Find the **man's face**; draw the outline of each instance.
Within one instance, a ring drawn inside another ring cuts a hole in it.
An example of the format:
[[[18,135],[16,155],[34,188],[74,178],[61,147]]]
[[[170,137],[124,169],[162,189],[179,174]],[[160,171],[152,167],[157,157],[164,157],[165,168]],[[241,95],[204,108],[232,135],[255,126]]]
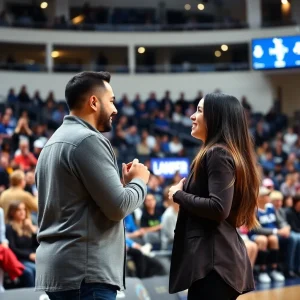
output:
[[[112,88],[110,84],[106,82],[104,82],[105,85],[105,89],[101,89],[97,96],[100,102],[99,108],[100,107],[99,111],[97,111],[98,116],[97,119],[97,129],[101,132],[107,132],[111,130],[112,128],[112,116],[116,115],[117,114],[117,110],[114,103],[115,99],[114,94]]]

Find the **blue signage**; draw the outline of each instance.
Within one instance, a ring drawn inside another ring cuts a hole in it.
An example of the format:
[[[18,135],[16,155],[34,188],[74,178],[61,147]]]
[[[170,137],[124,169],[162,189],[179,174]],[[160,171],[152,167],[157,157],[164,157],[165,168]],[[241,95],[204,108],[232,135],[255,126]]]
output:
[[[189,159],[187,158],[152,158],[150,162],[152,172],[156,175],[161,176],[165,178],[172,178],[177,171],[179,171],[180,175],[183,177],[187,177],[187,176],[189,172]]]
[[[257,70],[266,69],[276,69],[293,68],[300,67],[300,36],[290,36],[288,37],[278,37],[270,38],[256,39],[252,40],[252,61],[253,69]]]

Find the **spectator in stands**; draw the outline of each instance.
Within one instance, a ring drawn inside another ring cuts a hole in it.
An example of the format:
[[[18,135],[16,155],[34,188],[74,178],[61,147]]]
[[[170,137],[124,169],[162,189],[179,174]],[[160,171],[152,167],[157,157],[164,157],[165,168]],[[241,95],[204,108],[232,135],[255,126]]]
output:
[[[127,238],[132,240],[139,244],[143,245],[145,244],[144,237],[144,236],[146,232],[143,228],[140,228],[137,226],[132,213],[131,215],[126,216],[124,220],[125,227],[126,233]]]
[[[264,125],[264,121],[260,120],[256,125],[256,128],[254,134],[254,138],[256,147],[260,147],[263,143],[268,141],[269,137],[268,133],[265,129]]]
[[[169,142],[169,146],[170,152],[171,154],[182,155],[183,151],[183,146],[181,142],[180,141],[178,136],[173,136],[173,137],[170,143]]]
[[[156,200],[153,194],[147,194],[146,199],[145,197],[144,207],[141,219],[141,228],[146,232],[144,236],[144,239],[146,243],[148,243],[152,244],[155,249],[159,249],[161,245],[161,236],[160,238],[161,224],[162,208],[161,208],[156,205]]]
[[[157,142],[154,136],[151,135],[147,129],[143,129],[141,134],[141,138],[146,140],[147,145],[150,149],[150,150],[154,149],[154,146],[155,148]]]
[[[284,257],[286,265],[285,267],[286,269],[286,276],[289,278],[293,278],[297,277],[297,273],[299,269],[300,248],[300,234],[299,236],[291,230],[291,227],[287,220],[286,214],[286,210],[282,207],[283,205],[283,196],[281,192],[277,191],[272,191],[270,194],[270,199],[275,209],[276,213],[276,217],[277,223],[281,231],[285,230],[285,234],[279,233],[278,235],[279,237],[280,247],[284,248],[285,245],[287,250],[285,253]]]
[[[29,171],[31,172],[27,172],[25,176],[26,184],[25,188],[24,190],[28,192],[34,196],[35,197],[37,197],[37,189],[35,181],[35,175],[33,171]]]
[[[172,117],[172,121],[175,123],[181,123],[182,121],[183,116],[182,114],[182,110],[181,106],[176,104],[175,107],[175,111],[173,113]]]
[[[272,204],[270,204],[270,190],[262,186],[259,191],[258,204],[258,208],[257,217],[259,222],[261,226],[260,228],[253,229],[250,233],[251,240],[257,243],[260,251],[259,256],[260,271],[259,278],[260,283],[267,283],[271,282],[271,278],[275,281],[283,282],[285,279],[284,275],[278,270],[279,252],[279,240],[278,236],[288,237],[289,231],[287,227],[280,228],[276,221],[277,221],[276,214],[275,210]],[[268,276],[267,271],[267,258],[269,258],[270,266],[271,270]],[[269,255],[266,253],[267,249],[269,249]]]
[[[156,203],[160,206],[162,205],[163,195],[163,190],[158,176],[153,174],[150,174],[149,180],[147,185],[148,193],[154,196]]]
[[[238,228],[238,231],[245,244],[250,261],[250,262],[252,266],[253,267],[256,261],[257,256],[258,252],[258,248],[257,244],[249,239],[248,234],[249,231],[248,230],[245,226],[240,226],[242,227]]]
[[[241,100],[241,103],[244,109],[250,112],[252,111],[252,108],[246,97],[247,96],[243,96]]]
[[[173,202],[172,202],[170,206],[166,209],[162,216],[162,220],[161,225],[162,226],[161,231],[161,248],[164,250],[171,249],[173,244],[174,238],[174,232],[176,225],[178,214],[179,209],[179,205],[177,203]]]
[[[9,175],[11,171],[10,168],[9,163],[9,159],[7,156],[3,155],[1,155],[0,160],[0,192],[3,192],[4,190],[9,188]]]
[[[140,94],[136,94],[136,95],[132,103],[132,105],[136,112],[140,111],[139,110],[140,104],[142,104],[141,97],[140,99]]]
[[[294,146],[292,147],[291,152],[296,154],[297,158],[300,159],[300,136],[298,136],[298,138]]]
[[[7,97],[7,104],[10,105],[14,105],[18,102],[18,98],[15,94],[15,90],[13,88],[9,89],[9,91]]]
[[[282,164],[284,166],[288,157],[287,153],[283,150],[283,145],[282,141],[278,140],[277,140],[275,144],[275,149],[273,151],[274,162],[280,164]]]
[[[44,104],[44,103],[40,95],[40,92],[37,90],[36,90],[32,99],[32,103],[35,107],[40,108],[42,108]]]
[[[291,174],[287,174],[285,181],[286,182],[283,182],[280,188],[281,191],[284,196],[289,196],[293,197],[296,193],[296,173],[289,173]]]
[[[170,152],[170,145],[169,136],[166,134],[164,134],[161,139],[161,144],[160,142],[161,149],[164,153],[169,154]]]
[[[35,287],[35,276],[36,272],[35,263],[37,243],[36,239],[37,227],[33,225],[30,218],[28,217],[25,204],[21,201],[12,201],[8,209],[8,223],[6,229],[6,235],[9,242],[9,247],[15,254],[25,267],[26,273],[31,274],[26,285],[28,287]]]
[[[15,159],[14,157],[14,162],[18,165],[20,169],[26,172],[33,169],[36,165],[37,164],[37,160],[35,156],[34,156],[32,152],[30,152],[29,145],[29,141],[26,139],[22,139],[19,143],[19,148],[16,152]]]
[[[146,105],[146,109],[149,113],[153,113],[152,112],[157,110],[158,108],[159,110],[159,103],[157,99],[156,98],[156,94],[153,92],[151,92],[148,99],[147,98]]]
[[[293,198],[290,196],[284,196],[283,201],[283,208],[286,210],[291,207],[293,207]]]
[[[56,100],[55,99],[54,92],[52,91],[51,90],[48,94],[47,98],[46,96],[46,101],[44,102],[48,103],[46,102],[50,102],[54,104],[55,104]]]
[[[20,103],[21,104],[28,104],[32,101],[31,100],[27,91],[27,88],[24,84],[21,88],[20,92],[18,96],[18,100]]]
[[[37,139],[34,143],[33,155],[37,160],[45,144],[45,141],[44,140],[40,138],[41,139]]]
[[[134,108],[130,102],[127,96],[128,95],[124,95],[122,99],[122,106],[120,110],[122,115],[124,115],[128,117],[132,117],[134,116],[136,112]]]
[[[289,127],[284,135],[283,139],[285,144],[285,148],[286,148],[289,153],[293,147],[296,143],[298,139],[298,136],[294,131],[293,127]]]
[[[265,171],[269,172],[274,170],[275,168],[275,160],[274,160],[272,151],[267,151],[265,155],[265,158],[262,158],[260,161],[262,167],[264,171]]]
[[[186,109],[187,109],[188,103],[185,99],[185,95],[182,91],[179,96],[179,98],[175,103],[181,107],[181,111],[183,115],[184,114]]]
[[[54,109],[51,119],[55,123],[57,128],[62,124],[64,118],[67,114],[67,110],[66,112],[65,108],[64,104],[60,103],[60,105],[59,103],[56,109]]]
[[[136,126],[132,126],[128,128],[125,135],[125,140],[128,146],[136,147],[140,142],[140,134],[139,136],[137,128]]]
[[[287,220],[290,225],[293,232],[298,233],[299,238],[300,236],[300,193],[298,193],[292,198],[293,202],[293,203],[292,207],[288,207],[286,210],[286,214]]]
[[[172,100],[171,101],[170,92],[168,89],[165,93],[165,94],[160,103],[160,109],[164,111],[165,111],[167,105],[169,105],[171,108],[172,111],[174,107],[174,104]]]
[[[156,116],[154,121],[154,125],[158,128],[164,131],[168,131],[170,124],[168,119],[164,111],[159,111]]]
[[[26,185],[25,176],[24,172],[20,170],[16,170],[10,174],[10,188],[6,190],[1,194],[0,199],[0,207],[2,207],[4,211],[6,219],[7,221],[7,215],[8,209],[11,203],[16,199],[21,201],[25,204],[27,211],[27,216],[28,214],[29,218],[32,212],[37,212],[38,207],[38,203],[37,198],[33,197],[29,192],[24,191],[24,189]]]
[[[150,155],[151,151],[151,150],[147,143],[147,138],[144,134],[143,136],[142,134],[140,143],[136,146],[137,154],[140,155]]]
[[[21,118],[19,119],[16,127],[14,132],[12,136],[12,150],[15,151],[18,149],[21,140],[24,140],[24,138],[27,138],[29,142],[29,148],[32,149],[34,140],[33,131],[30,129],[28,119],[23,117],[19,117]]]
[[[15,255],[9,247],[9,242],[6,237],[6,231],[4,219],[4,213],[2,208],[0,208],[0,268],[2,268],[4,272],[6,272],[10,278],[13,281],[20,277],[24,272],[25,267],[24,266],[24,265],[20,263]],[[2,284],[0,281],[0,285]]]

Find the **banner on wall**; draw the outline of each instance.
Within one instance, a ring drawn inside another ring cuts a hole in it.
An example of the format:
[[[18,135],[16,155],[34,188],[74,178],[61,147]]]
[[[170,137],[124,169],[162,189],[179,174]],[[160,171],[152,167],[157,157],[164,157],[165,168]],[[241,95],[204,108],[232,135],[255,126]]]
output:
[[[186,177],[188,175],[189,171],[189,166],[190,166],[188,158],[152,158],[150,161],[150,165],[152,172],[156,175],[161,176],[165,178],[172,178],[177,171],[179,171],[179,173],[182,177]]]

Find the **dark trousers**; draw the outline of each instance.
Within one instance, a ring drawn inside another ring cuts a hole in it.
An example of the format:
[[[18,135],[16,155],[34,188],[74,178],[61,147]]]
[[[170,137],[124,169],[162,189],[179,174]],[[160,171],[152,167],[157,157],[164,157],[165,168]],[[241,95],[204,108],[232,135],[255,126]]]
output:
[[[188,291],[188,300],[235,300],[240,294],[235,290],[224,282],[222,278],[218,274],[216,271],[212,271],[204,278],[195,282],[191,286]]]
[[[46,292],[50,300],[116,300],[117,291],[115,286],[109,285],[110,284],[94,283],[87,283],[83,282],[79,290],[75,290],[55,292]]]

